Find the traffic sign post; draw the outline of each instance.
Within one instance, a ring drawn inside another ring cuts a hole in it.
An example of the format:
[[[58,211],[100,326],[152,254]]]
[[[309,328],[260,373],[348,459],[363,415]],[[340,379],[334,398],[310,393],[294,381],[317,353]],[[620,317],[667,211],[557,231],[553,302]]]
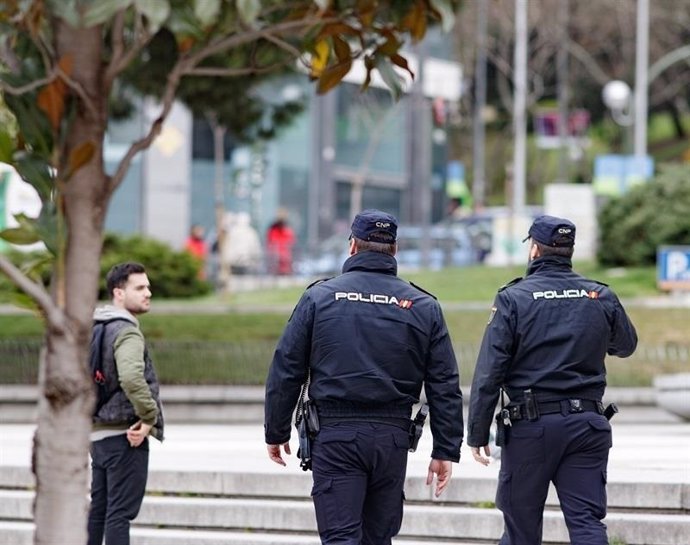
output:
[[[662,246],[657,249],[657,284],[659,289],[669,291],[690,291],[690,245],[686,246]]]

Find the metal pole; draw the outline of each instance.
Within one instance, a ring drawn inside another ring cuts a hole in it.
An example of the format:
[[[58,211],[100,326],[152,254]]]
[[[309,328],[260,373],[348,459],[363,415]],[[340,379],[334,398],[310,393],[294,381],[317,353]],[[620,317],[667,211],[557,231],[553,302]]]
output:
[[[635,102],[634,111],[634,156],[643,158],[647,153],[648,77],[649,37],[649,0],[638,0],[637,4],[636,55],[635,85],[634,98]]]
[[[568,26],[569,4],[569,0],[561,0],[559,6],[559,23],[561,34],[561,39],[557,55],[558,93],[559,119],[559,160],[558,181],[563,183],[568,181],[568,134],[569,100],[568,75],[569,70],[568,61],[568,49],[567,45],[569,38]]]
[[[487,56],[486,45],[487,23],[487,0],[478,0],[477,39],[477,50],[475,74],[475,94],[473,138],[474,142],[473,149],[473,198],[475,207],[482,208],[485,203],[486,192],[485,169],[485,127],[483,117],[483,113],[486,103],[486,84]]]
[[[515,0],[516,14],[516,44],[514,54],[514,117],[513,121],[515,142],[514,147],[514,169],[513,214],[519,216],[523,215],[525,204],[526,167],[526,106],[527,84],[527,36],[528,32],[527,17],[527,0]]]

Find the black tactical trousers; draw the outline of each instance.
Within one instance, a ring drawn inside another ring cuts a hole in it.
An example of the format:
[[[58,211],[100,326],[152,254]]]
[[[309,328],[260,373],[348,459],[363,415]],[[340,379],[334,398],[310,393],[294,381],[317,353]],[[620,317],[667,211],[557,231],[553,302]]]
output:
[[[129,533],[131,521],[137,516],[144,497],[148,471],[149,447],[148,438],[137,448],[131,447],[126,436],[122,434],[106,438],[92,443],[91,448],[92,467],[91,504],[88,521],[88,545],[102,545],[104,535],[106,545],[130,545]]]
[[[497,507],[504,513],[505,531],[499,545],[540,545],[542,541],[543,511],[550,481],[554,484],[564,516],[572,545],[608,545],[605,525],[601,521],[606,515],[606,474],[609,450],[612,444],[610,424],[604,416],[591,411],[573,414],[544,414],[536,421],[519,420],[508,429],[508,443],[501,451],[501,466],[496,501]]]
[[[312,494],[320,537],[323,544],[354,545],[389,545],[401,527],[404,495],[403,488],[405,477],[409,439],[408,431],[394,425],[368,422],[339,422],[323,426],[314,441],[312,450],[313,486]]]

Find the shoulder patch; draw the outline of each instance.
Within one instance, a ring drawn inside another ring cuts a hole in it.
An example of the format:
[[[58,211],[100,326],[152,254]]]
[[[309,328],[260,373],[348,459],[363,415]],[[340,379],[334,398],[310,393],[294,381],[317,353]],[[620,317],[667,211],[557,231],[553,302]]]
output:
[[[437,297],[433,294],[424,289],[410,281],[408,281],[410,285],[414,287],[420,291],[430,296],[434,299],[437,300]]]
[[[313,282],[307,286],[306,285],[305,291],[318,284],[324,282],[333,278],[334,277],[327,277],[329,278],[324,278],[318,279]]]
[[[516,284],[521,281],[524,277],[517,277],[506,284],[499,288],[498,292],[500,292]]]

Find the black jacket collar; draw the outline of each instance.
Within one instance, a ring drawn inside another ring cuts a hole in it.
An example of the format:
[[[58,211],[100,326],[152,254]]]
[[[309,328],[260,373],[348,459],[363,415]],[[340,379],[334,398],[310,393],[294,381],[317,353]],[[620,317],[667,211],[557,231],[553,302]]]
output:
[[[572,262],[571,258],[559,256],[543,256],[535,259],[528,264],[527,273],[528,276],[537,272],[560,271],[565,271],[572,270]]]
[[[392,256],[378,252],[368,251],[364,251],[356,254],[348,258],[344,263],[342,269],[343,273],[354,271],[364,271],[382,273],[397,276],[397,260]]]

